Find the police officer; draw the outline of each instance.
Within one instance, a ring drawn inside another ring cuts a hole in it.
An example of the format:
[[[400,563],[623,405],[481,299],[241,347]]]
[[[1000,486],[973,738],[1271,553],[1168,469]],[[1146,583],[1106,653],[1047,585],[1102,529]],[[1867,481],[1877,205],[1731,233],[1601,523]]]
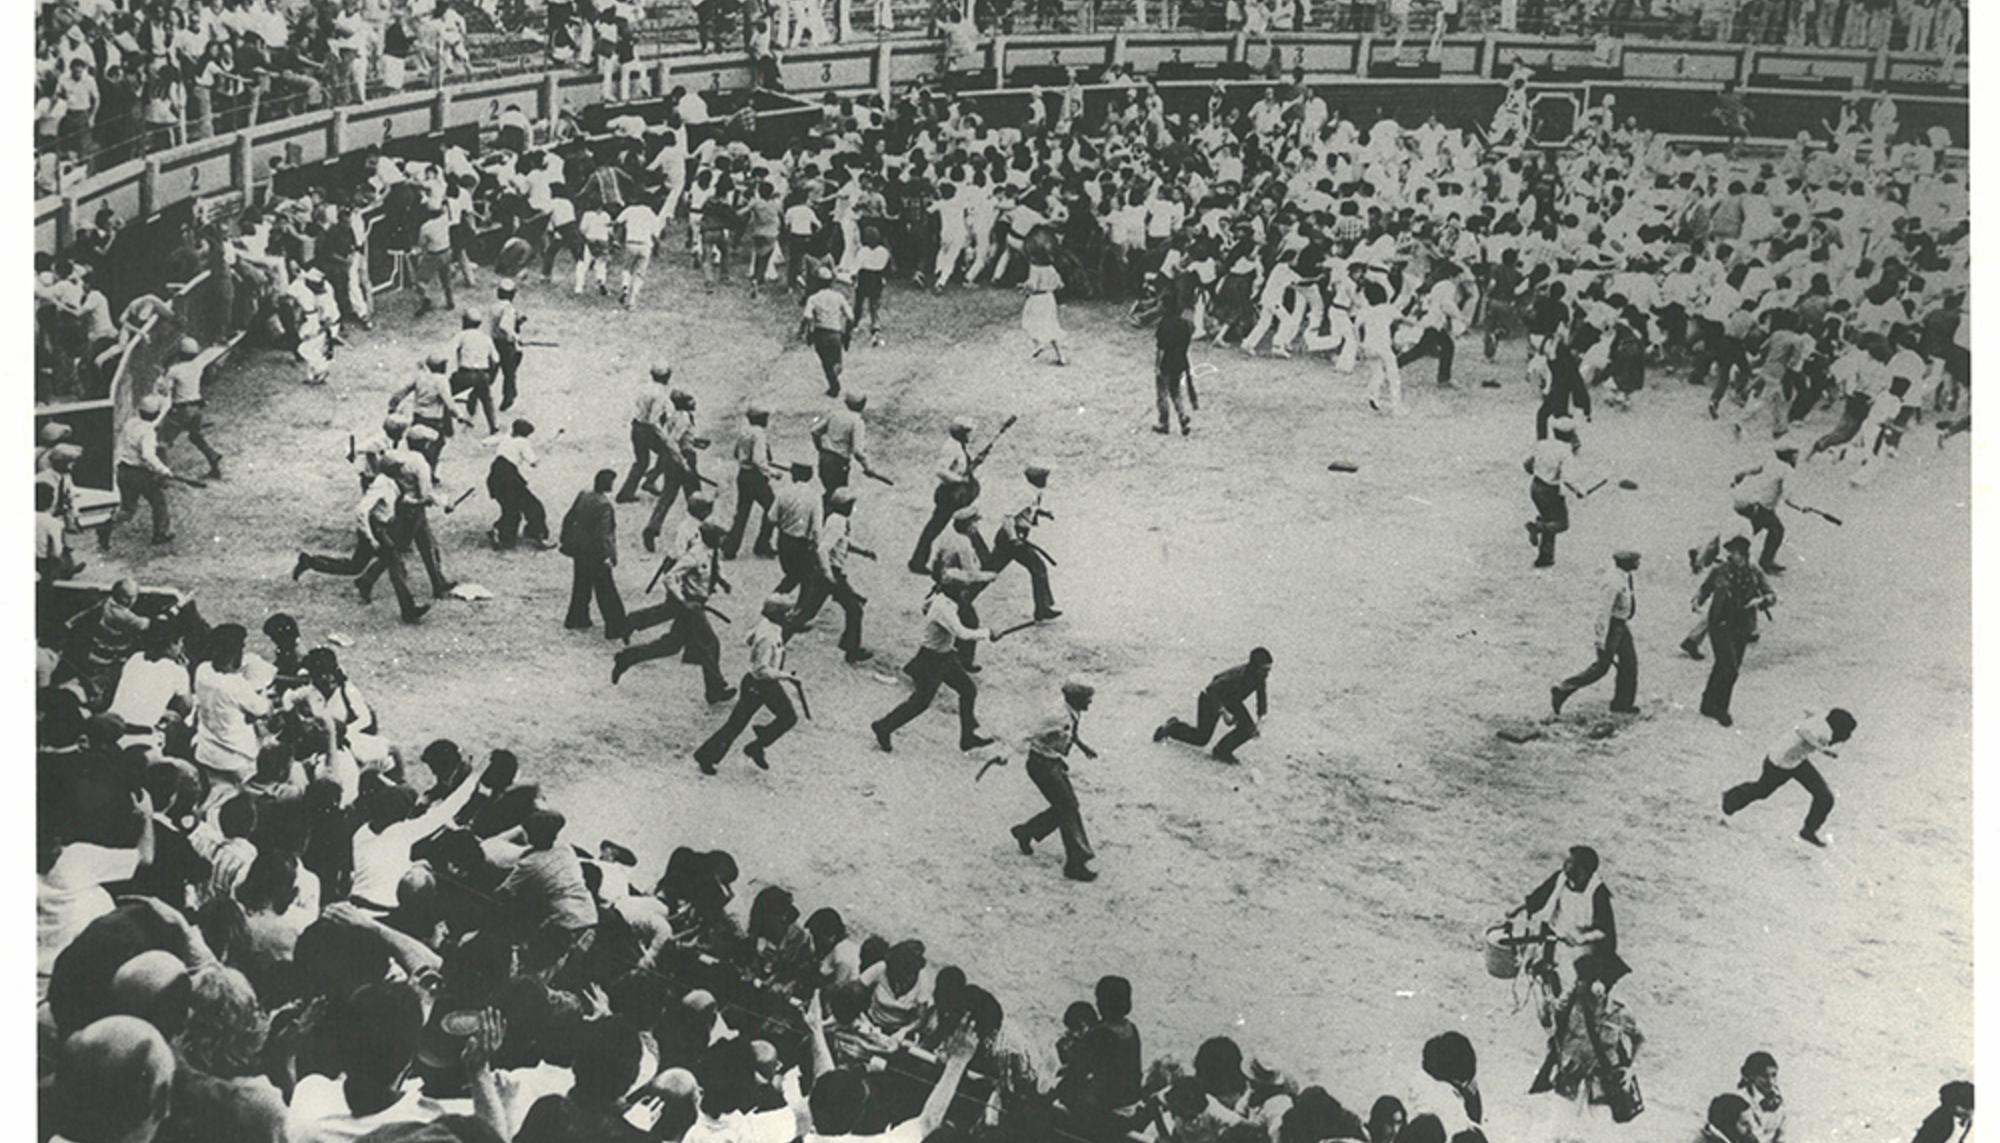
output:
[[[645,478],[649,491],[653,483],[650,474],[661,461],[666,448],[663,430],[671,414],[670,391],[673,368],[664,364],[655,364],[651,369],[649,379],[639,387],[632,408],[630,423],[630,439],[634,458],[616,498],[617,503],[636,503],[641,480]]]
[[[184,433],[209,464],[208,479],[222,478],[221,457],[205,437],[205,400],[201,386],[208,362],[201,359],[202,352],[199,343],[192,338],[182,338],[176,348],[176,359],[164,369],[162,379],[169,403],[158,428],[158,441],[164,447]]]
[[[771,479],[778,471],[771,450],[768,433],[770,408],[762,402],[753,401],[746,411],[747,426],[734,445],[734,456],[737,466],[734,518],[722,548],[723,559],[737,558],[752,510],[760,507],[765,513],[752,549],[754,555],[773,556],[772,539],[773,523],[771,512],[774,496]]]
[[[952,444],[944,451],[938,468],[933,511],[923,528],[909,562],[909,571],[921,575],[931,575],[931,547],[958,509],[969,505],[977,494],[973,480],[973,464],[969,444],[973,426],[969,419],[959,416],[951,422],[948,431]]]
[[[865,450],[866,425],[863,416],[868,399],[865,393],[849,389],[843,399],[843,407],[833,409],[811,428],[810,435],[818,451],[818,468],[821,484],[826,493],[847,485],[854,465],[859,465],[864,472],[871,472]]]
[[[1578,448],[1575,421],[1567,417],[1558,417],[1549,422],[1550,436],[1537,442],[1523,467],[1531,476],[1530,496],[1537,514],[1526,526],[1528,538],[1537,551],[1534,568],[1553,567],[1557,535],[1568,529],[1568,506],[1563,494],[1565,487],[1581,498],[1582,493],[1567,476],[1568,467]]]
[[[1073,746],[1087,758],[1095,759],[1098,753],[1080,740],[1080,715],[1091,707],[1095,688],[1074,678],[1061,684],[1062,708],[1041,722],[1027,741],[1027,774],[1048,804],[1048,808],[1010,830],[1022,854],[1032,856],[1034,843],[1060,831],[1065,851],[1064,877],[1088,883],[1098,876],[1087,864],[1095,856],[1080,814],[1080,807],[1070,779],[1067,755]]]
[[[953,650],[958,640],[974,642],[992,638],[989,631],[964,625],[959,618],[960,603],[973,587],[989,578],[987,574],[953,570],[945,575],[936,594],[927,605],[919,650],[904,668],[914,683],[912,693],[900,704],[870,726],[881,750],[891,752],[893,733],[930,707],[941,685],[957,692],[961,751],[968,751],[990,745],[994,740],[980,733],[976,711],[978,687]]]
[[[761,617],[746,639],[750,656],[750,667],[741,678],[733,707],[724,723],[695,750],[694,757],[702,774],[714,776],[716,765],[759,710],[769,710],[771,718],[752,729],[752,740],[742,750],[760,769],[769,769],[765,751],[797,724],[797,716],[785,683],[798,683],[798,676],[784,669],[787,633],[785,623],[791,611],[791,602],[781,594],[767,597],[761,607]]]
[[[1032,499],[1020,509],[1003,518],[997,530],[986,567],[997,575],[1013,562],[1025,568],[1031,580],[1036,621],[1049,621],[1060,617],[1062,612],[1055,608],[1048,573],[1049,559],[1044,551],[1030,539],[1032,530],[1041,520],[1053,518],[1053,514],[1043,508],[1043,498],[1051,471],[1046,465],[1030,464],[1024,471],[1025,478],[1034,491]]]
[[[700,488],[697,449],[707,443],[694,434],[695,399],[692,393],[675,388],[669,395],[670,410],[663,425],[661,447],[653,475],[661,480],[659,496],[641,536],[647,551],[654,551],[666,517],[680,493],[692,494]]]
[[[526,319],[515,304],[517,284],[513,278],[504,278],[499,282],[496,292],[497,302],[486,314],[486,331],[494,347],[502,383],[502,398],[498,407],[500,411],[509,411],[516,401],[518,372],[523,356],[521,341],[521,328]]]
[[[850,543],[851,516],[856,500],[852,489],[837,488],[827,495],[827,507],[818,542],[815,574],[801,590],[798,605],[788,625],[790,633],[795,634],[811,623],[829,597],[843,609],[844,623],[839,645],[848,664],[857,664],[871,659],[874,653],[863,646],[863,627],[865,600],[851,585],[846,574],[846,562],[850,552],[866,552]]]
[[[783,577],[775,590],[780,593],[788,593],[816,578],[817,550],[822,524],[822,497],[812,488],[813,466],[804,462],[790,464],[790,481],[775,494],[767,519],[777,534],[777,554]]]
[[[149,505],[152,523],[152,544],[163,544],[172,541],[168,506],[163,486],[174,474],[159,454],[157,434],[159,422],[166,409],[166,401],[157,394],[149,394],[139,400],[135,412],[120,428],[114,448],[116,482],[120,496],[120,506],[112,520],[100,533],[100,546],[108,546],[112,527],[131,518],[141,498]]]
[[[666,573],[667,598],[662,604],[629,613],[620,633],[627,639],[636,631],[670,620],[672,625],[665,636],[647,643],[622,649],[615,653],[611,682],[617,684],[625,672],[640,663],[681,654],[684,662],[697,666],[703,675],[707,700],[711,705],[729,700],[737,695],[719,671],[720,641],[708,617],[707,602],[715,587],[729,588],[719,571],[717,547],[726,533],[722,525],[707,520],[700,525],[697,542],[684,558],[677,561]]]

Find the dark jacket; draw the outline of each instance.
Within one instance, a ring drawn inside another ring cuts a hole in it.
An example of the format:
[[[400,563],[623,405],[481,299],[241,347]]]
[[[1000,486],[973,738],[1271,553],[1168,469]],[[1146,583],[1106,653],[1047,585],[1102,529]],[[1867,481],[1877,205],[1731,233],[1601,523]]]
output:
[[[560,534],[560,549],[573,560],[594,560],[616,565],[617,559],[616,523],[615,506],[610,494],[588,490],[579,493],[563,519]]]

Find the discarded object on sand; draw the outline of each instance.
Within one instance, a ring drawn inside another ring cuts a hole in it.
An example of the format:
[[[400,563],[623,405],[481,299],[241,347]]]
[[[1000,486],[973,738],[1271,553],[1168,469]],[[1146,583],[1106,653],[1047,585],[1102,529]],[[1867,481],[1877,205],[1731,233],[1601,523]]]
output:
[[[1358,472],[1359,468],[1358,464],[1345,460],[1336,460],[1328,465],[1328,471],[1342,473],[1353,473]]]
[[[494,599],[493,593],[481,585],[473,583],[460,583],[453,586],[448,594],[453,598],[465,601],[481,601]]]
[[[1541,728],[1528,724],[1514,724],[1501,727],[1495,734],[1504,741],[1517,744],[1541,739],[1543,735]]]

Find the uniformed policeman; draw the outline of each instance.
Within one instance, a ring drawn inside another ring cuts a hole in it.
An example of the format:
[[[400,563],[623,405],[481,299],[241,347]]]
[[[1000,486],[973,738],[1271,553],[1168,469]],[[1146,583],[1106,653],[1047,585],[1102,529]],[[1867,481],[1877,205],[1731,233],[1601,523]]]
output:
[[[1003,518],[996,532],[987,568],[997,575],[1011,563],[1017,563],[1024,567],[1030,577],[1035,608],[1035,621],[1049,621],[1060,617],[1062,612],[1055,608],[1048,574],[1049,560],[1044,551],[1031,540],[1032,529],[1042,520],[1053,518],[1053,514],[1043,508],[1043,499],[1051,469],[1045,465],[1031,463],[1024,471],[1025,478],[1034,491],[1032,499],[1020,509]]]
[[[669,397],[673,368],[664,364],[655,364],[650,371],[649,379],[640,385],[633,404],[630,421],[630,439],[634,458],[616,498],[617,503],[635,503],[643,477],[650,489],[653,483],[650,476],[665,451],[663,429],[671,413]]]
[[[770,410],[764,403],[753,401],[746,411],[747,426],[734,445],[734,455],[737,465],[734,518],[722,548],[723,559],[736,559],[753,509],[760,508],[765,512],[753,547],[755,556],[773,556],[772,539],[773,523],[771,512],[774,496],[772,479],[779,471],[773,458],[768,433]]]
[[[952,444],[945,449],[938,466],[933,511],[923,528],[909,562],[909,571],[921,575],[931,575],[931,547],[958,509],[968,506],[976,496],[972,473],[973,465],[969,444],[973,426],[969,419],[960,416],[952,421],[948,431]]]
[[[863,392],[848,390],[843,399],[844,407],[834,409],[812,427],[810,434],[818,451],[818,468],[821,485],[827,494],[848,484],[852,468],[857,464],[865,472],[871,471],[866,454],[866,425],[863,416],[868,398]]]
[[[789,631],[794,634],[805,629],[829,597],[843,609],[844,623],[839,645],[848,664],[861,663],[873,658],[873,652],[863,646],[864,598],[851,586],[846,573],[846,563],[850,552],[865,551],[853,547],[850,541],[851,517],[856,500],[852,489],[838,488],[828,494],[826,514],[821,528],[814,576],[801,591],[797,608],[789,624]]]
[[[496,303],[486,314],[486,331],[495,348],[502,385],[502,394],[499,411],[509,411],[516,401],[518,372],[523,356],[520,330],[526,319],[516,305],[517,284],[513,278],[504,278],[497,284]]]
[[[669,395],[670,410],[662,428],[662,446],[653,475],[660,480],[659,495],[646,526],[642,531],[642,541],[649,552],[654,551],[666,517],[680,494],[692,494],[700,488],[696,449],[707,443],[697,438],[694,431],[696,402],[693,393],[675,388]]]
[[[1048,808],[1010,830],[1022,854],[1032,856],[1034,843],[1060,831],[1065,851],[1064,876],[1075,881],[1094,881],[1098,874],[1087,865],[1094,856],[1069,774],[1067,757],[1072,746],[1092,760],[1098,753],[1080,740],[1080,715],[1091,707],[1095,689],[1087,683],[1074,679],[1062,683],[1062,708],[1041,722],[1027,741],[1027,774],[1048,804]]]
[[[790,464],[790,481],[776,493],[768,517],[777,534],[777,554],[783,577],[775,590],[780,593],[789,593],[816,578],[817,550],[822,524],[822,503],[820,495],[812,488],[813,466],[803,461]]]
[[[672,625],[665,636],[644,644],[624,648],[615,653],[611,682],[615,685],[626,671],[640,663],[681,654],[685,663],[696,665],[703,675],[707,701],[711,704],[727,701],[736,695],[719,671],[720,641],[708,617],[707,602],[715,587],[729,588],[719,571],[717,548],[726,532],[721,525],[710,520],[700,524],[696,545],[666,573],[667,598],[662,604],[629,613],[622,634],[627,639],[634,632],[670,620]]]
[[[798,682],[798,676],[784,669],[787,633],[785,625],[793,607],[790,600],[781,595],[772,595],[762,603],[760,619],[747,637],[751,666],[741,678],[733,707],[725,722],[696,749],[694,757],[702,774],[716,775],[716,765],[759,710],[769,710],[771,718],[752,729],[752,740],[742,750],[760,769],[769,769],[765,751],[797,724],[797,716],[785,684]]]
[[[891,751],[893,733],[930,707],[941,685],[957,692],[961,750],[971,750],[992,744],[992,739],[980,733],[976,711],[977,685],[953,651],[957,640],[979,641],[992,638],[988,631],[965,626],[958,617],[961,600],[974,586],[990,578],[987,574],[952,570],[942,580],[938,592],[927,605],[919,650],[904,668],[915,685],[910,696],[870,726],[882,751]]]

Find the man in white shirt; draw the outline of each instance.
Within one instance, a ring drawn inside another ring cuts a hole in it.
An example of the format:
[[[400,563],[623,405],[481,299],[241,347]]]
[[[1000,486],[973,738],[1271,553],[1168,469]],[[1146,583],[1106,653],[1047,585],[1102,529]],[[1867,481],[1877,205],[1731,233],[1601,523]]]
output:
[[[525,418],[515,418],[508,435],[488,437],[486,443],[496,451],[487,476],[487,490],[500,507],[501,515],[489,533],[494,546],[501,549],[511,548],[523,537],[534,547],[545,550],[552,547],[545,507],[526,482],[526,471],[538,466],[539,457],[529,438],[535,433],[535,426]]]
[[[760,769],[769,769],[765,751],[797,724],[797,715],[785,686],[789,683],[804,688],[797,674],[784,670],[790,600],[781,595],[772,595],[762,603],[759,621],[746,638],[751,664],[741,679],[734,706],[724,723],[695,750],[694,756],[701,774],[714,776],[717,764],[760,710],[770,710],[771,718],[753,729],[751,742],[742,751]]]
[[[1858,723],[1852,714],[1841,708],[1833,708],[1821,717],[1810,719],[1794,728],[1773,750],[1765,755],[1759,779],[1730,788],[1721,798],[1725,820],[1749,805],[1767,798],[1791,781],[1797,780],[1810,794],[1811,802],[1799,838],[1822,848],[1828,844],[1818,833],[1834,806],[1834,795],[1812,760],[1817,757],[1838,758],[1838,754],[1831,748],[1850,739]]]
[[[654,244],[664,227],[660,216],[641,203],[634,202],[622,210],[616,221],[624,246],[621,280],[621,305],[629,311],[636,305],[653,253]]]
[[[412,864],[410,846],[452,821],[479,787],[484,775],[483,767],[478,778],[462,782],[452,793],[420,814],[416,814],[417,795],[407,787],[392,787],[371,804],[367,820],[357,827],[353,836],[354,867],[351,896],[358,904],[386,913],[395,902],[397,886]]]

